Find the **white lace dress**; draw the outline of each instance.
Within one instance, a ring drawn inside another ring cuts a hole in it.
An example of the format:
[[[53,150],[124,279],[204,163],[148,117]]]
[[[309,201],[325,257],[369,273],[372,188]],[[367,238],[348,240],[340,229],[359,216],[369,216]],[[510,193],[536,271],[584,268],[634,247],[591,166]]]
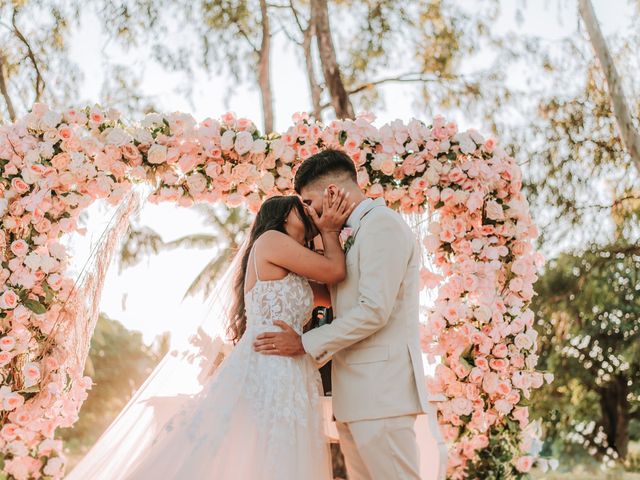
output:
[[[284,320],[300,333],[305,322],[310,319],[313,307],[313,294],[307,279],[290,272],[284,279],[265,281],[257,280],[255,286],[245,294],[247,314],[247,330],[230,355],[199,394],[180,412],[168,421],[148,451],[143,454],[124,475],[125,479],[146,480],[156,479],[275,480],[328,480],[332,478],[329,448],[324,432],[321,401],[321,383],[319,374],[308,354],[292,358],[260,354],[253,351],[252,343],[257,334],[267,331],[279,331],[273,324],[273,320]]]

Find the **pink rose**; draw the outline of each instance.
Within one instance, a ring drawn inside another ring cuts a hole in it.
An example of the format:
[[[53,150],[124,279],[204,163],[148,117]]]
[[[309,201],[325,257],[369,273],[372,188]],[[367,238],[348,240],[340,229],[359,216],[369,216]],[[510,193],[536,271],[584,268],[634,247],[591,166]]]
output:
[[[51,160],[52,166],[57,169],[60,170],[66,169],[70,163],[70,158],[69,154],[65,152],[62,152],[55,155]]]
[[[5,351],[11,351],[14,347],[16,345],[16,341],[14,337],[10,335],[7,335],[1,338],[0,339],[0,350]]]
[[[29,251],[29,247],[26,241],[20,239],[13,242],[12,243],[10,248],[12,252],[12,253],[18,257],[22,257],[26,255]]]
[[[497,391],[499,380],[499,378],[497,374],[493,372],[487,372],[484,376],[482,384],[483,389],[486,393],[491,394],[495,393]]]
[[[11,360],[13,358],[12,354],[6,351],[0,351],[0,366],[4,366],[8,364]]]
[[[508,354],[509,353],[508,348],[505,344],[499,344],[495,345],[492,351],[493,355],[498,358],[505,358]]]
[[[40,372],[40,368],[38,364],[34,362],[29,362],[24,365],[22,371],[25,378],[25,386],[28,387],[32,386],[38,383],[41,374]]]
[[[533,464],[533,457],[529,456],[525,456],[518,458],[516,461],[516,469],[521,472],[525,473],[530,471]]]
[[[508,360],[499,358],[495,358],[495,359],[490,360],[489,364],[492,369],[497,371],[501,371],[505,370],[508,366]]]
[[[368,191],[368,196],[372,198],[376,198],[381,196],[384,195],[384,189],[382,185],[378,183],[371,185]]]
[[[20,407],[24,404],[24,397],[16,392],[12,392],[5,395],[3,399],[3,408],[10,411]],[[4,438],[4,427],[0,433]],[[9,439],[5,437],[5,439]]]
[[[11,182],[11,186],[12,190],[13,190],[19,194],[21,194],[25,193],[30,190],[30,189],[29,185],[20,178],[18,177],[14,177]]]
[[[510,404],[507,400],[503,399],[500,399],[495,402],[495,409],[500,413],[505,415],[509,413],[513,408],[512,404]]]
[[[163,145],[155,144],[148,149],[147,155],[147,161],[152,164],[156,165],[161,164],[165,162],[167,158],[167,147]]]
[[[13,309],[17,306],[19,298],[15,292],[11,290],[5,290],[0,297],[0,308],[9,309]]]

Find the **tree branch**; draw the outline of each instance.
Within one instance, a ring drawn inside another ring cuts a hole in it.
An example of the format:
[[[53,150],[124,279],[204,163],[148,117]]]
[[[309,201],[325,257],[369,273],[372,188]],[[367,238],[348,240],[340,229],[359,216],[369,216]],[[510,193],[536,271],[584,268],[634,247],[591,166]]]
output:
[[[384,78],[371,82],[367,82],[356,87],[348,92],[349,96],[385,83],[417,82],[421,82],[425,83],[430,82],[438,82],[440,79],[433,77],[426,77],[420,73],[407,73],[399,76]]]
[[[28,57],[33,65],[36,75],[36,80],[35,87],[36,95],[35,100],[36,102],[40,101],[42,93],[45,87],[45,82],[41,72],[35,55],[28,41],[17,26],[17,19],[18,9],[14,9],[12,17],[12,24],[14,32],[20,41],[24,44],[27,49]]]
[[[6,62],[6,58],[3,53],[0,53],[0,91],[5,101],[7,108],[10,120],[14,123],[16,119],[16,115],[12,100],[9,94],[5,77],[4,66]]]
[[[340,119],[349,118],[355,118],[354,110],[342,78],[332,38],[328,6],[328,0],[311,0],[311,16],[310,23],[314,23],[315,33],[320,61],[326,84],[328,90],[331,98],[331,104],[336,112],[336,117]]]
[[[579,0],[579,10],[589,35],[594,50],[606,79],[613,112],[620,131],[620,137],[636,167],[640,172],[640,136],[634,124],[630,107],[627,101],[620,78],[596,17],[590,0]]]

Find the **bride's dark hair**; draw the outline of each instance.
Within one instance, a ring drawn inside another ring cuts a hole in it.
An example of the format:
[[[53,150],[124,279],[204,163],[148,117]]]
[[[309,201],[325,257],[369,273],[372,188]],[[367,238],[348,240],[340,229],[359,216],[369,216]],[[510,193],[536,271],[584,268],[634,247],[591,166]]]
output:
[[[286,234],[285,223],[290,212],[295,209],[304,226],[306,240],[311,237],[313,230],[313,225],[306,213],[301,200],[296,196],[278,196],[267,199],[262,205],[257,214],[249,234],[249,238],[242,255],[242,259],[235,275],[233,292],[234,298],[229,312],[228,319],[227,335],[234,343],[238,342],[246,330],[246,318],[244,292],[247,269],[250,253],[255,242],[265,231],[276,230]]]

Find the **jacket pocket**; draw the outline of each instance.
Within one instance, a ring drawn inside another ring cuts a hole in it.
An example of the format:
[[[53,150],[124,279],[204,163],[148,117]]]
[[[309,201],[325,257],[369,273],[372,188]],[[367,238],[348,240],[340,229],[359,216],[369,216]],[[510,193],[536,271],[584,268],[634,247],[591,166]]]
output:
[[[389,357],[389,345],[382,345],[380,346],[371,346],[349,350],[345,356],[345,363],[350,364],[359,364],[387,361]]]

